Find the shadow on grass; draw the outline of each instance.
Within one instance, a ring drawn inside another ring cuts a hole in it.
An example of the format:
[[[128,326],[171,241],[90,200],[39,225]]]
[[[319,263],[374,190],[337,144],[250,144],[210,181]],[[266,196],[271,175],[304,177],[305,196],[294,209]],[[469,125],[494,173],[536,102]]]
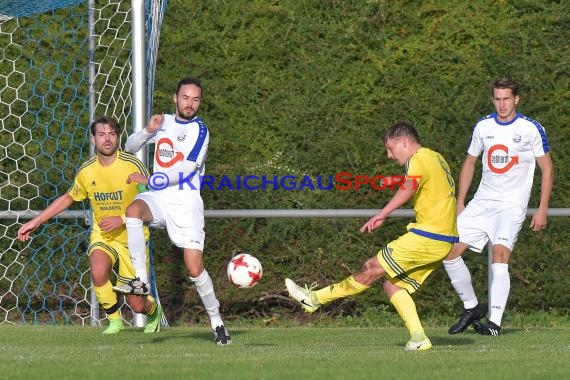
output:
[[[153,342],[159,343],[178,340],[200,340],[214,343],[214,337],[212,332],[203,330],[192,332],[185,331],[183,332],[174,328],[163,327],[159,333],[146,334],[142,333],[142,330],[128,329],[121,333],[127,333],[142,334],[142,337],[146,338],[151,337]],[[243,334],[251,333],[244,330],[230,330],[229,332],[232,339]]]

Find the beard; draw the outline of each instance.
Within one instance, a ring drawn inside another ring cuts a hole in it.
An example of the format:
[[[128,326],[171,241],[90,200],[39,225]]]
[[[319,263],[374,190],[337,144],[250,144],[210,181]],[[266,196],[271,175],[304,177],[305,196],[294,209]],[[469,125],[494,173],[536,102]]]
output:
[[[96,147],[96,151],[99,155],[107,157],[112,156],[114,155],[118,148],[118,144],[114,145],[112,145],[109,147],[104,146]]]
[[[183,109],[179,108],[177,109],[179,118],[189,121],[190,120],[196,115],[196,111],[195,110],[191,108],[187,109]]]

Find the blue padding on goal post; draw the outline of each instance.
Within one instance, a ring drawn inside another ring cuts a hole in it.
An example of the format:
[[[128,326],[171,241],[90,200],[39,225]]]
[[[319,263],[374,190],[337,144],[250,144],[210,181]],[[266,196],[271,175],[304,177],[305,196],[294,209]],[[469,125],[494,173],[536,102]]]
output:
[[[162,305],[159,298],[157,286],[156,281],[154,261],[153,256],[152,243],[152,239],[149,238],[149,275],[150,293],[155,299],[158,304]],[[164,313],[161,320],[161,325],[168,328],[169,324],[167,318]]]
[[[6,1],[0,1],[0,16],[14,17],[15,18],[28,16],[53,10],[60,8],[67,7],[86,2],[86,0],[8,0]]]
[[[148,251],[149,255],[149,273],[150,292],[152,296],[156,299],[158,298],[158,292],[156,284],[156,279],[154,267],[153,253],[152,246],[152,241],[149,237],[148,245],[149,247]]]

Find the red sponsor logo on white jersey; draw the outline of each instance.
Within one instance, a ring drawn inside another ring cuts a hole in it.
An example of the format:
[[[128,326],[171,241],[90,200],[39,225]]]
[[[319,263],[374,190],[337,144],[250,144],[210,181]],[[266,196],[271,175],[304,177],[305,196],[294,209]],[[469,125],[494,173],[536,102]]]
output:
[[[503,174],[507,172],[515,165],[519,163],[519,156],[511,156],[507,153],[509,153],[508,147],[502,144],[497,144],[490,147],[487,153],[487,161],[489,169],[494,173]]]
[[[156,145],[155,155],[155,159],[159,166],[165,168],[169,168],[177,162],[182,161],[184,158],[183,153],[174,151],[174,145],[172,141],[168,138],[161,138]]]

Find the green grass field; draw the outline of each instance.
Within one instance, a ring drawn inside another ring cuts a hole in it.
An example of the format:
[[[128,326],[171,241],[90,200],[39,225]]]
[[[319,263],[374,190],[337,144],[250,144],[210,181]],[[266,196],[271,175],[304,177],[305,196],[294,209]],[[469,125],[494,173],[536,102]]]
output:
[[[426,329],[434,345],[430,352],[408,352],[403,349],[407,336],[403,328],[285,327],[272,328],[258,327],[238,327],[231,329],[234,344],[220,348],[214,344],[210,331],[205,328],[191,327],[170,327],[157,334],[143,334],[139,329],[129,328],[115,336],[102,336],[100,328],[72,326],[25,326],[1,325],[0,330],[0,379],[245,379],[460,379],[566,379],[570,373],[569,329],[506,329],[500,337],[482,337],[470,331],[452,337],[442,328]]]

